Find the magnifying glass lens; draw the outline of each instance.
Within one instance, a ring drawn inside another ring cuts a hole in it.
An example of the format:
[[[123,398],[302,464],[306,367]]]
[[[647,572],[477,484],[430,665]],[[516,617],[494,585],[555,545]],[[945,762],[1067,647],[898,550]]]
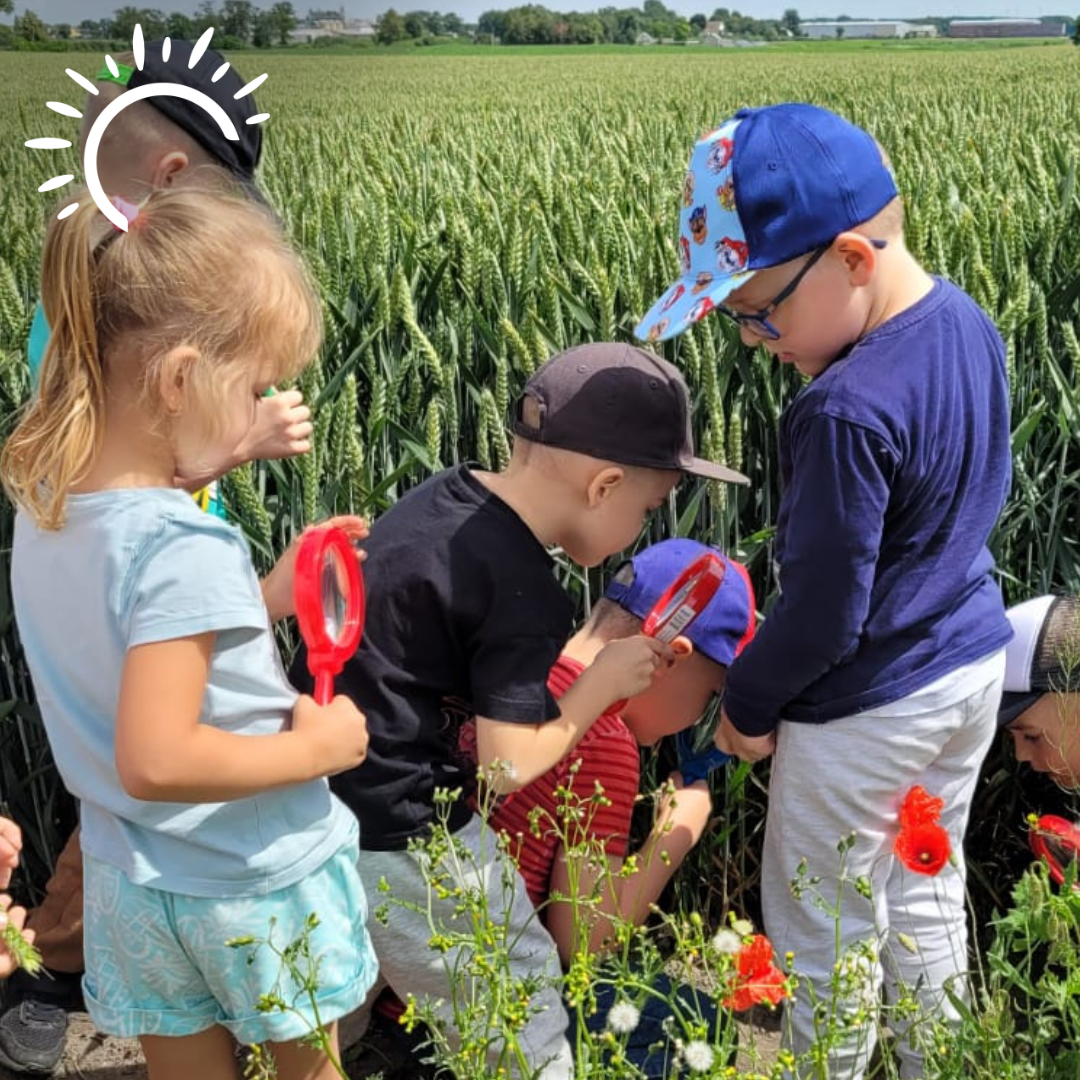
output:
[[[340,553],[334,548],[328,548],[324,556],[321,575],[321,588],[322,610],[326,634],[335,643],[340,642],[345,627],[347,608],[346,584],[347,580],[345,569],[340,565]]]

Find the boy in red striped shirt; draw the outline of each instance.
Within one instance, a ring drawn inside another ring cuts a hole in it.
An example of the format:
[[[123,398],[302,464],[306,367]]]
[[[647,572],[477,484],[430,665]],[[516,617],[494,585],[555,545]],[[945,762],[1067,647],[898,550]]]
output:
[[[722,585],[685,634],[693,648],[646,691],[598,719],[572,752],[544,775],[503,800],[490,818],[491,827],[510,836],[509,852],[516,859],[530,897],[555,940],[564,968],[578,949],[605,952],[612,943],[612,920],[641,924],[708,823],[712,808],[706,769],[693,769],[691,762],[680,761],[688,776],[676,770],[669,778],[675,794],[660,798],[652,831],[636,855],[638,871],[625,877],[619,873],[626,859],[632,812],[639,788],[639,748],[689,728],[722,690],[728,665],[753,636],[755,601],[746,568],[722,555],[726,571]],[[669,539],[645,549],[620,567],[586,623],[569,641],[549,674],[548,687],[556,698],[568,690],[608,641],[640,634],[643,618],[684,568],[711,548],[690,539]],[[664,1076],[669,1065],[662,1023],[670,987],[662,987],[660,997],[649,997],[625,1051],[646,1076]],[[596,893],[596,905],[553,899],[571,894],[573,882],[581,899]],[[600,994],[598,1014],[587,1021],[590,1028],[604,1026],[607,1009]],[[562,802],[581,809],[580,818],[557,812]],[[705,995],[698,997],[696,1009],[712,1009]],[[598,784],[606,798],[590,800]],[[607,868],[596,859],[600,850],[607,856]],[[713,749],[715,764],[724,759]],[[570,797],[557,794],[569,787]]]

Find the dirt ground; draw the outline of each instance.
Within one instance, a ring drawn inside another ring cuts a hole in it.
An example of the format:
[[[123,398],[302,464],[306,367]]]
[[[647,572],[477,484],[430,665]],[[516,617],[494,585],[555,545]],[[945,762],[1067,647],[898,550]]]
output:
[[[137,1040],[116,1038],[100,1035],[85,1013],[72,1013],[66,1052],[60,1067],[54,1075],[61,1080],[146,1080],[147,1074]],[[753,1047],[755,1061],[771,1063],[778,1048],[779,1015],[762,1010],[752,1015],[750,1023],[741,1026],[740,1042],[747,1047]],[[0,1080],[26,1080],[19,1074],[12,1073],[0,1067]],[[362,1074],[356,1073],[352,1080],[360,1080]]]

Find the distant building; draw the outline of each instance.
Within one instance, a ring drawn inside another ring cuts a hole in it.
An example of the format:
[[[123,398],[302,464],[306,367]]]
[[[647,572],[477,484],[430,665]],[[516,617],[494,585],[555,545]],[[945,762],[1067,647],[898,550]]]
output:
[[[723,36],[725,32],[725,25],[723,21],[718,20],[707,21],[703,33],[705,35],[710,35]]]
[[[952,20],[949,24],[947,34],[949,38],[971,38],[1060,37],[1065,35],[1065,23],[1061,21],[1045,21],[1037,19],[989,19],[985,20]]]
[[[719,34],[707,31],[700,35],[700,44],[708,46],[719,47],[725,45],[725,39]]]
[[[322,38],[335,36],[331,31],[308,25],[301,25],[288,32],[288,36],[291,43],[298,44],[309,44],[315,40]]]
[[[652,45],[656,44],[656,39],[646,32],[642,31],[636,36],[635,43],[638,45]]]
[[[308,44],[317,39],[329,37],[336,37],[345,39],[374,38],[378,32],[375,26],[369,19],[318,18],[300,24],[288,34],[292,43]]]
[[[932,25],[910,23],[905,21],[869,20],[838,20],[834,21],[802,21],[799,28],[807,38],[820,40],[841,38],[846,39],[895,39],[913,37],[929,37],[936,36],[938,30]]]
[[[369,20],[365,19],[351,19],[346,21],[341,32],[342,36],[353,37],[374,37],[377,33],[375,25]]]

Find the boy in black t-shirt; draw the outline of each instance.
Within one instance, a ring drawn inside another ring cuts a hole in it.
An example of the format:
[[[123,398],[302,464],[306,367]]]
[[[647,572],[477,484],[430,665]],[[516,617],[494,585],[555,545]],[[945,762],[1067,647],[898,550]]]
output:
[[[571,631],[573,607],[556,580],[547,548],[556,547],[587,567],[633,544],[649,512],[659,507],[684,472],[744,483],[741,475],[693,457],[687,388],[676,368],[647,351],[623,344],[590,344],[557,355],[530,378],[518,407],[512,461],[501,474],[454,468],[427,480],[374,523],[366,547],[365,578],[370,599],[363,641],[337,683],[366,712],[370,741],[366,762],[332,781],[361,822],[361,875],[372,896],[385,878],[392,896],[420,909],[391,904],[386,926],[373,919],[370,929],[384,980],[401,996],[436,1001],[451,1038],[455,1035],[453,1001],[470,1002],[469,961],[454,948],[446,956],[429,947],[433,928],[454,923],[454,902],[430,896],[417,856],[406,850],[409,839],[425,837],[435,817],[435,788],[461,789],[449,810],[449,826],[475,860],[448,859],[444,870],[462,876],[462,888],[484,888],[492,921],[505,927],[515,979],[560,974],[556,949],[521,887],[509,898],[502,891],[503,861],[494,837],[468,806],[479,765],[497,792],[515,790],[537,778],[567,754],[612,701],[642,692],[670,656],[670,647],[641,636],[611,642],[557,705],[547,687],[548,673]],[[572,1058],[565,1034],[567,1019],[555,987],[549,984],[531,996],[528,1021],[516,1034],[529,1068],[545,1080],[572,1075]],[[517,1071],[512,1052],[493,1036],[488,1061]],[[475,717],[475,746],[460,738],[463,721]],[[310,683],[300,656],[292,671],[298,687]]]

